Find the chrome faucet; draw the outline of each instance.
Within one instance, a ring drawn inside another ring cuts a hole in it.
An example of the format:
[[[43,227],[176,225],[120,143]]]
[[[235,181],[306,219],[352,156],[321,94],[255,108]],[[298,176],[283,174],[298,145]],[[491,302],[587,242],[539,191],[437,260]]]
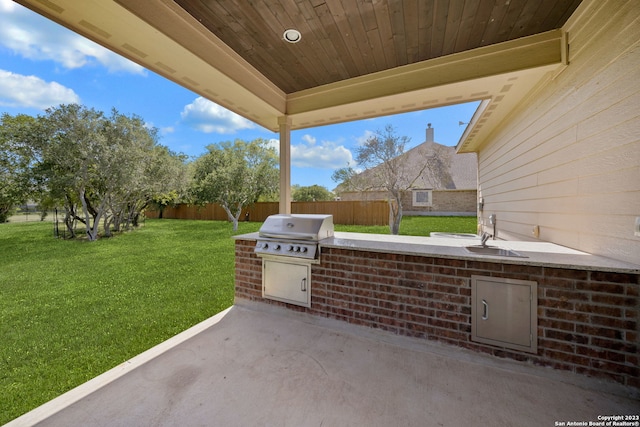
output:
[[[483,232],[482,236],[481,234],[481,245],[484,247],[488,246],[487,245],[487,243],[486,243],[489,238],[492,237],[490,233],[486,232]]]

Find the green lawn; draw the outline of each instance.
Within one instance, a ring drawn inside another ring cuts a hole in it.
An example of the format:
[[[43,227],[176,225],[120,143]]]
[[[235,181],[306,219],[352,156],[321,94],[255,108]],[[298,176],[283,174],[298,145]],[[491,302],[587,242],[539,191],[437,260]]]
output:
[[[79,240],[69,241],[53,238],[52,223],[33,222],[0,224],[0,411],[0,425],[113,367],[230,306],[233,302],[234,234],[230,223],[217,221],[149,220],[140,230],[93,242]],[[430,231],[475,232],[476,218],[406,217],[401,226],[402,233],[428,235]],[[336,231],[351,231],[388,233],[388,227],[358,227],[336,226]],[[257,231],[261,223],[242,222],[237,234]]]
[[[402,220],[400,228],[400,235],[428,236],[432,232],[477,233],[477,221],[476,217],[438,217],[422,216],[408,217],[404,216]],[[335,231],[342,231],[368,233],[389,234],[389,226],[357,226],[335,225]]]

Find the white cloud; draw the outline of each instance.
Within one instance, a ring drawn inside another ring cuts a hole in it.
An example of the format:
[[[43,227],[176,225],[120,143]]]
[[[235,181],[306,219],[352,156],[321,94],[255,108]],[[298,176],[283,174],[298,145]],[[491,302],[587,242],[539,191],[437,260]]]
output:
[[[17,74],[4,70],[0,70],[0,105],[12,107],[24,107],[44,109],[61,104],[80,103],[80,97],[71,89],[63,86],[56,82],[47,82],[35,76],[26,76]]]
[[[181,114],[182,121],[189,126],[200,131],[207,133],[230,134],[234,133],[239,130],[254,128],[254,124],[248,120],[202,97],[198,97],[194,102],[185,106]]]
[[[149,121],[145,121],[144,126],[147,129],[151,130],[155,129],[161,137],[162,136],[170,134],[171,134],[175,132],[175,128],[174,126],[156,127],[154,123]]]
[[[268,147],[275,149],[276,152],[279,153],[280,142],[279,139],[272,138],[268,140]]]
[[[310,146],[312,146],[316,144],[316,138],[310,135],[306,134],[304,136],[303,134],[302,140],[308,144]]]
[[[291,146],[291,161],[293,166],[308,168],[335,169],[345,167],[349,164],[353,163],[353,159],[351,151],[338,143],[329,141],[324,141],[317,143],[316,138],[306,133],[302,138],[303,143]]]
[[[356,138],[356,140],[359,146],[363,146],[368,139],[376,135],[373,131],[366,130],[362,136]]]
[[[292,166],[304,168],[336,169],[348,166],[353,164],[353,159],[351,151],[338,143],[329,141],[323,141],[317,145],[317,139],[313,136],[309,134],[305,134],[300,138],[303,143],[291,146],[291,162]],[[272,147],[279,153],[279,145],[280,143],[278,139],[269,139],[269,146]]]
[[[135,74],[145,74],[146,72],[144,68],[63,27],[16,4],[11,0],[0,0],[0,43],[15,53],[26,58],[34,60],[50,60],[60,64],[65,68],[70,69],[78,68],[90,65],[100,64],[112,72],[123,72]]]

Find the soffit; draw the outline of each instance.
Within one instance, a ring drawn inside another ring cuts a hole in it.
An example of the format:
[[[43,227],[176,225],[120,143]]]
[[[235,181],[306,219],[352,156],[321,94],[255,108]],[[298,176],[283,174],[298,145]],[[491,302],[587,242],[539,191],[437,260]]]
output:
[[[207,1],[185,0],[16,0],[33,10],[183,86],[271,130],[278,130],[278,117],[289,115],[293,129],[297,129],[404,112],[474,100],[498,99],[482,123],[486,132],[499,121],[508,108],[522,98],[545,73],[561,64],[564,53],[560,28],[580,4],[580,0],[557,1],[553,0],[367,0],[359,1],[321,0]],[[282,41],[282,33],[287,27],[301,30],[302,40],[295,45]],[[483,134],[478,130],[473,137],[479,140]]]

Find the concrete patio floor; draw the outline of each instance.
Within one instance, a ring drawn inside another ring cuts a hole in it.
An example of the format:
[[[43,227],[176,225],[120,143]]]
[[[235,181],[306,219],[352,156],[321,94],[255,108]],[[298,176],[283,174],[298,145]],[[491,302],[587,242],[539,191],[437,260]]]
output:
[[[555,426],[571,421],[597,422],[599,416],[640,414],[640,402],[636,391],[617,385],[572,374],[496,358],[437,343],[403,337],[328,319],[318,318],[263,304],[241,303],[11,422],[7,426],[289,426]]]

